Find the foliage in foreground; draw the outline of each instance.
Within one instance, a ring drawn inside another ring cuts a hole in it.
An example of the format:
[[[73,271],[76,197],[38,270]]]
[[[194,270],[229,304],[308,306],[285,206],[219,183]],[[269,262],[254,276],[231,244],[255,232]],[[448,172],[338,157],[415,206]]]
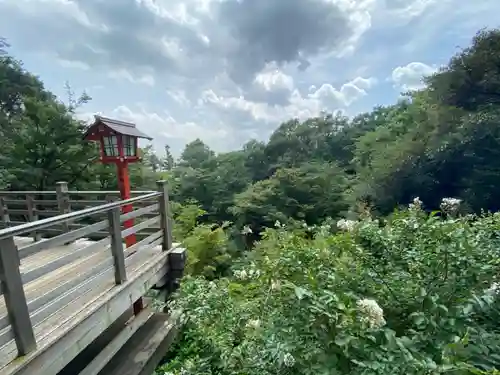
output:
[[[499,305],[492,284],[496,282],[500,271],[500,214],[444,218],[436,214],[428,215],[422,211],[418,199],[408,210],[394,213],[387,221],[366,219],[358,223],[345,221],[338,223],[345,231],[332,234],[336,229],[326,226],[290,231],[280,225],[267,231],[250,258],[235,267],[234,277],[212,281],[199,277],[188,277],[183,283],[177,299],[171,307],[183,309],[186,323],[182,338],[171,354],[166,365],[157,370],[159,374],[243,374],[247,375],[286,374],[492,374],[500,365]],[[314,232],[313,238],[307,235],[308,230]]]
[[[210,280],[216,278],[229,275],[232,262],[235,251],[230,248],[228,234],[226,230],[229,224],[225,223],[221,226],[214,224],[199,224],[198,221],[206,212],[199,207],[195,202],[191,202],[185,205],[175,204],[173,206],[174,216],[176,225],[173,230],[174,239],[181,241],[188,251],[188,261],[185,270],[185,274],[202,276]]]

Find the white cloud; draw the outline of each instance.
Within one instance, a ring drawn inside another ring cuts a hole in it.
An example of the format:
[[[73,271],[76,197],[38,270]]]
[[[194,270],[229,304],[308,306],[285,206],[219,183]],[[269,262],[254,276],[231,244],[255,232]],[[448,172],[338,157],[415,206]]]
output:
[[[256,75],[255,82],[268,91],[273,91],[277,89],[286,89],[291,91],[294,87],[294,82],[292,77],[278,70],[273,70],[275,71],[262,72]]]
[[[377,83],[375,78],[366,78],[358,77],[353,80],[342,85],[340,90],[336,90],[331,84],[324,84],[317,90],[309,95],[313,98],[332,100],[339,102],[341,106],[347,107],[360,98],[367,95],[367,90]]]
[[[218,95],[211,89],[204,91],[197,105],[211,104],[220,109],[225,110],[235,110],[248,113],[255,121],[262,121],[270,123],[278,123],[286,120],[290,118],[297,118],[304,119],[310,117],[319,115],[322,111],[332,111],[347,107],[354,102],[367,94],[367,90],[371,88],[376,82],[376,78],[366,78],[358,77],[344,84],[343,84],[339,90],[334,88],[331,84],[326,83],[317,88],[312,85],[304,96],[296,87],[290,93],[288,105],[271,105],[265,102],[257,102],[246,99],[244,95],[236,96],[226,96]],[[284,80],[282,76],[278,82],[287,82],[287,88],[290,88],[290,81]],[[271,80],[265,82],[277,82]]]
[[[71,68],[85,70],[90,70],[90,66],[87,64],[83,62],[79,61],[75,61],[62,59],[58,59],[57,62],[64,68]]]
[[[417,17],[421,15],[427,10],[438,3],[438,0],[386,0],[389,10],[389,14],[393,16],[397,17],[403,20],[408,20]],[[442,0],[439,2],[447,2],[450,0]]]
[[[423,77],[428,76],[436,72],[436,68],[420,62],[412,62],[404,66],[399,66],[393,70],[391,78],[394,84],[395,88],[405,91],[422,89],[424,86]]]
[[[108,75],[111,78],[118,80],[126,80],[132,83],[137,84],[141,84],[153,87],[155,84],[155,79],[151,74],[147,74],[141,75],[137,77],[131,74],[128,70],[124,69],[118,69],[120,70],[110,71]]]
[[[168,90],[166,91],[167,95],[171,97],[174,101],[183,106],[191,105],[191,101],[188,99],[185,91],[180,89],[181,90]]]

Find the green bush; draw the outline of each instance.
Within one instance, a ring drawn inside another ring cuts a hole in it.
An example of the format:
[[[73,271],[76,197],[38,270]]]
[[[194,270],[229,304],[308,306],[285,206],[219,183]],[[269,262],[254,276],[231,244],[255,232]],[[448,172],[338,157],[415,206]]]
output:
[[[194,201],[184,205],[175,204],[173,208],[175,220],[174,232],[173,234],[175,239],[182,242],[183,246],[188,250],[187,262],[185,273],[189,275],[199,275],[209,279],[213,279],[219,277],[228,275],[232,261],[232,252],[230,248],[228,235],[225,230],[229,224],[225,223],[222,226],[210,224],[198,224],[199,218],[203,216],[206,212],[199,207]]]
[[[186,277],[171,307],[183,309],[185,324],[181,339],[170,354],[168,363],[158,370],[158,374],[219,374],[223,375],[320,374],[494,374],[500,363],[499,303],[493,285],[497,281],[500,269],[499,214],[457,217],[424,213],[417,202],[408,210],[397,212],[385,221],[366,219],[359,222],[341,221],[338,225],[343,231],[332,231],[331,225],[290,231],[279,225],[266,231],[263,239],[244,261],[234,267],[233,277],[210,281],[201,277]]]

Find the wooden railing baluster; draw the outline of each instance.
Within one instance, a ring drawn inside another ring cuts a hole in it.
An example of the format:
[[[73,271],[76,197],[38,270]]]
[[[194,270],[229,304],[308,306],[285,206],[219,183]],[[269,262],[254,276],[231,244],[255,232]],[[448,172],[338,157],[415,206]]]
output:
[[[33,195],[27,195],[26,198],[26,202],[28,213],[28,218],[30,222],[33,222],[38,220],[38,215],[36,205],[34,202],[34,198]],[[40,240],[41,237],[39,232],[35,231],[31,233],[31,235],[35,242]]]
[[[59,213],[62,215],[70,212],[70,205],[68,191],[68,186],[66,182],[56,182],[56,196],[58,208]],[[62,222],[62,228],[63,232],[69,232],[69,226],[70,222]]]
[[[19,266],[20,266],[20,260],[17,247],[12,236],[7,238],[0,239],[0,279],[2,282],[2,289],[7,309],[9,319],[14,335],[19,355],[25,355],[36,349],[36,342],[30,317]]]
[[[126,270],[125,265],[124,250],[121,227],[120,217],[121,211],[120,207],[116,207],[108,211],[109,230],[111,238],[111,250],[114,261],[115,277],[115,281],[117,285],[121,284],[126,281]]]
[[[4,197],[0,197],[0,218],[4,224],[5,228],[9,226],[10,218],[8,211],[8,207],[5,201],[5,199]]]
[[[165,251],[169,250],[172,246],[172,235],[171,228],[172,230],[169,199],[167,181],[163,180],[157,182],[158,191],[162,194],[159,198],[159,211],[161,219],[160,220],[161,228],[163,232],[163,236],[162,249]]]

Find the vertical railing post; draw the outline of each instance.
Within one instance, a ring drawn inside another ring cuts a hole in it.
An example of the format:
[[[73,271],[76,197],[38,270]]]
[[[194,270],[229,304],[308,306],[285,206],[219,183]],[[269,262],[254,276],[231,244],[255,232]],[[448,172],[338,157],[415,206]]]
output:
[[[5,202],[5,197],[0,197],[0,219],[3,222],[5,227],[8,227],[10,222],[10,216],[9,216],[7,204]]]
[[[68,186],[66,182],[56,182],[56,196],[59,214],[64,214],[70,212],[70,207],[68,191]],[[69,232],[69,222],[64,222],[66,223],[62,223],[62,228],[63,232]]]
[[[180,284],[180,280],[183,278],[187,258],[187,254],[185,248],[173,248],[169,255],[169,261],[168,280],[167,289],[170,294],[176,291]]]
[[[168,192],[167,181],[161,180],[157,181],[157,185],[158,191],[163,194],[159,198],[159,208],[161,228],[163,235],[162,250],[166,251],[172,248],[172,222]]]
[[[2,288],[9,319],[13,332],[18,351],[20,356],[24,355],[36,349],[36,342],[24,290],[19,267],[20,263],[19,253],[14,241],[13,237],[0,239],[0,279],[2,283]]]
[[[114,262],[115,278],[116,284],[121,284],[126,281],[126,273],[124,253],[124,247],[121,232],[122,232],[120,220],[121,210],[119,206],[108,211],[109,230],[111,238],[111,250]]]
[[[27,195],[26,197],[26,201],[29,221],[32,222],[37,221],[38,219],[37,209],[34,201],[34,197],[31,195]],[[35,231],[30,234],[35,242],[40,240],[41,237],[39,232]]]

